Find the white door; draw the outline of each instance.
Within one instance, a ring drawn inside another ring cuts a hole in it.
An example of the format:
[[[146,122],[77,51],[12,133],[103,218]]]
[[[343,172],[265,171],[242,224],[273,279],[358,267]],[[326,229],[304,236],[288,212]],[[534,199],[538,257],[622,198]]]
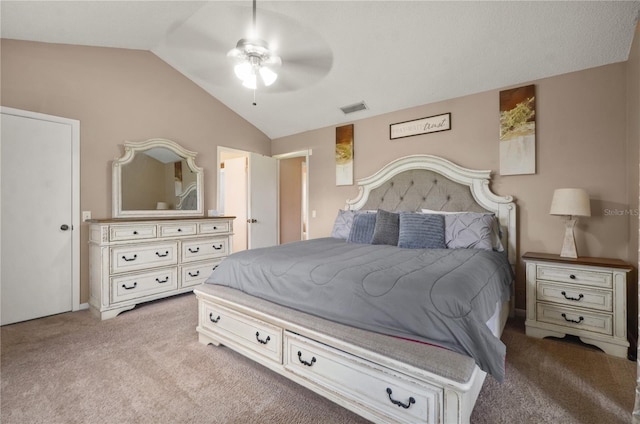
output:
[[[236,218],[233,227],[233,252],[242,251],[247,249],[247,201],[247,157],[239,157],[225,160],[224,161],[224,173],[225,181],[231,183],[233,188],[224,190],[224,205],[225,211],[230,211]]]
[[[69,311],[78,303],[77,294],[74,290],[74,280],[79,274],[79,266],[74,263],[74,232],[79,232],[73,210],[78,201],[74,197],[74,164],[77,153],[74,144],[78,128],[62,118],[60,122],[6,113],[7,108],[3,108],[0,139],[1,149],[1,243],[0,247],[1,261],[0,289],[1,305],[0,321],[2,325]]]
[[[278,244],[278,182],[277,159],[250,152],[249,156],[248,179],[248,237],[248,245],[249,249],[272,246]]]

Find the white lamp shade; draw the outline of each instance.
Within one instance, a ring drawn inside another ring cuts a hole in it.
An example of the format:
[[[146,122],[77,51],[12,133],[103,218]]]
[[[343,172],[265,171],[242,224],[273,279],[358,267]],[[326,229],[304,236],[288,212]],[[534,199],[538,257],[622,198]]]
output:
[[[591,216],[589,196],[584,189],[572,188],[564,188],[560,189],[556,189],[554,192],[550,210],[550,215],[588,216]]]

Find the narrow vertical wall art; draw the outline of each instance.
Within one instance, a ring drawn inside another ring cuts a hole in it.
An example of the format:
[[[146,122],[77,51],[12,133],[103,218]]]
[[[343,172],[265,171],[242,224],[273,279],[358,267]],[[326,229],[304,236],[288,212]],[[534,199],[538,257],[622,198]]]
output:
[[[335,148],[336,162],[336,186],[353,185],[353,156],[354,128],[353,124],[337,127],[336,128],[336,144]]]
[[[530,85],[500,92],[500,174],[505,175],[536,174],[536,122],[535,85]]]

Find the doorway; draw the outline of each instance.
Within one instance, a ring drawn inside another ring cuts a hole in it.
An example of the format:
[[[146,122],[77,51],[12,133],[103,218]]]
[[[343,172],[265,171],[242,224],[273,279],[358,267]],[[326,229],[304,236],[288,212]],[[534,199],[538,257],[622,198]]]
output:
[[[218,147],[218,211],[228,216],[235,216],[234,226],[233,251],[239,251],[243,250],[276,245],[278,241],[278,188],[277,184],[278,164],[276,159],[255,153],[222,147]]]
[[[0,244],[1,272],[0,276],[1,304],[1,325],[8,324],[79,309],[80,273],[79,235],[80,231],[79,208],[79,121],[9,108],[2,107],[1,136],[1,177],[2,183],[0,223],[1,240]]]
[[[280,215],[279,219],[280,227],[280,243],[285,243],[303,240],[307,240],[309,232],[308,196],[308,184],[309,176],[308,169],[310,150],[306,150],[273,156],[279,160],[279,197]]]

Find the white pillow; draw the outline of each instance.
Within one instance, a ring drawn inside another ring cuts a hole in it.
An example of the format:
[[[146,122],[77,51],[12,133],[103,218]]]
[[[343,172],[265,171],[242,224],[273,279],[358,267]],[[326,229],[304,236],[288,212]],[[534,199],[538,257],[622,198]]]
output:
[[[494,213],[488,213],[463,211],[457,212],[443,211],[439,211],[427,209],[422,209],[421,212],[427,214],[440,214],[445,215],[445,233],[447,246],[449,248],[482,248],[488,250],[494,250],[499,252],[503,252],[504,248],[501,242],[501,234],[500,225],[498,220]],[[473,214],[457,219],[451,215]],[[484,216],[493,217],[485,220]]]

